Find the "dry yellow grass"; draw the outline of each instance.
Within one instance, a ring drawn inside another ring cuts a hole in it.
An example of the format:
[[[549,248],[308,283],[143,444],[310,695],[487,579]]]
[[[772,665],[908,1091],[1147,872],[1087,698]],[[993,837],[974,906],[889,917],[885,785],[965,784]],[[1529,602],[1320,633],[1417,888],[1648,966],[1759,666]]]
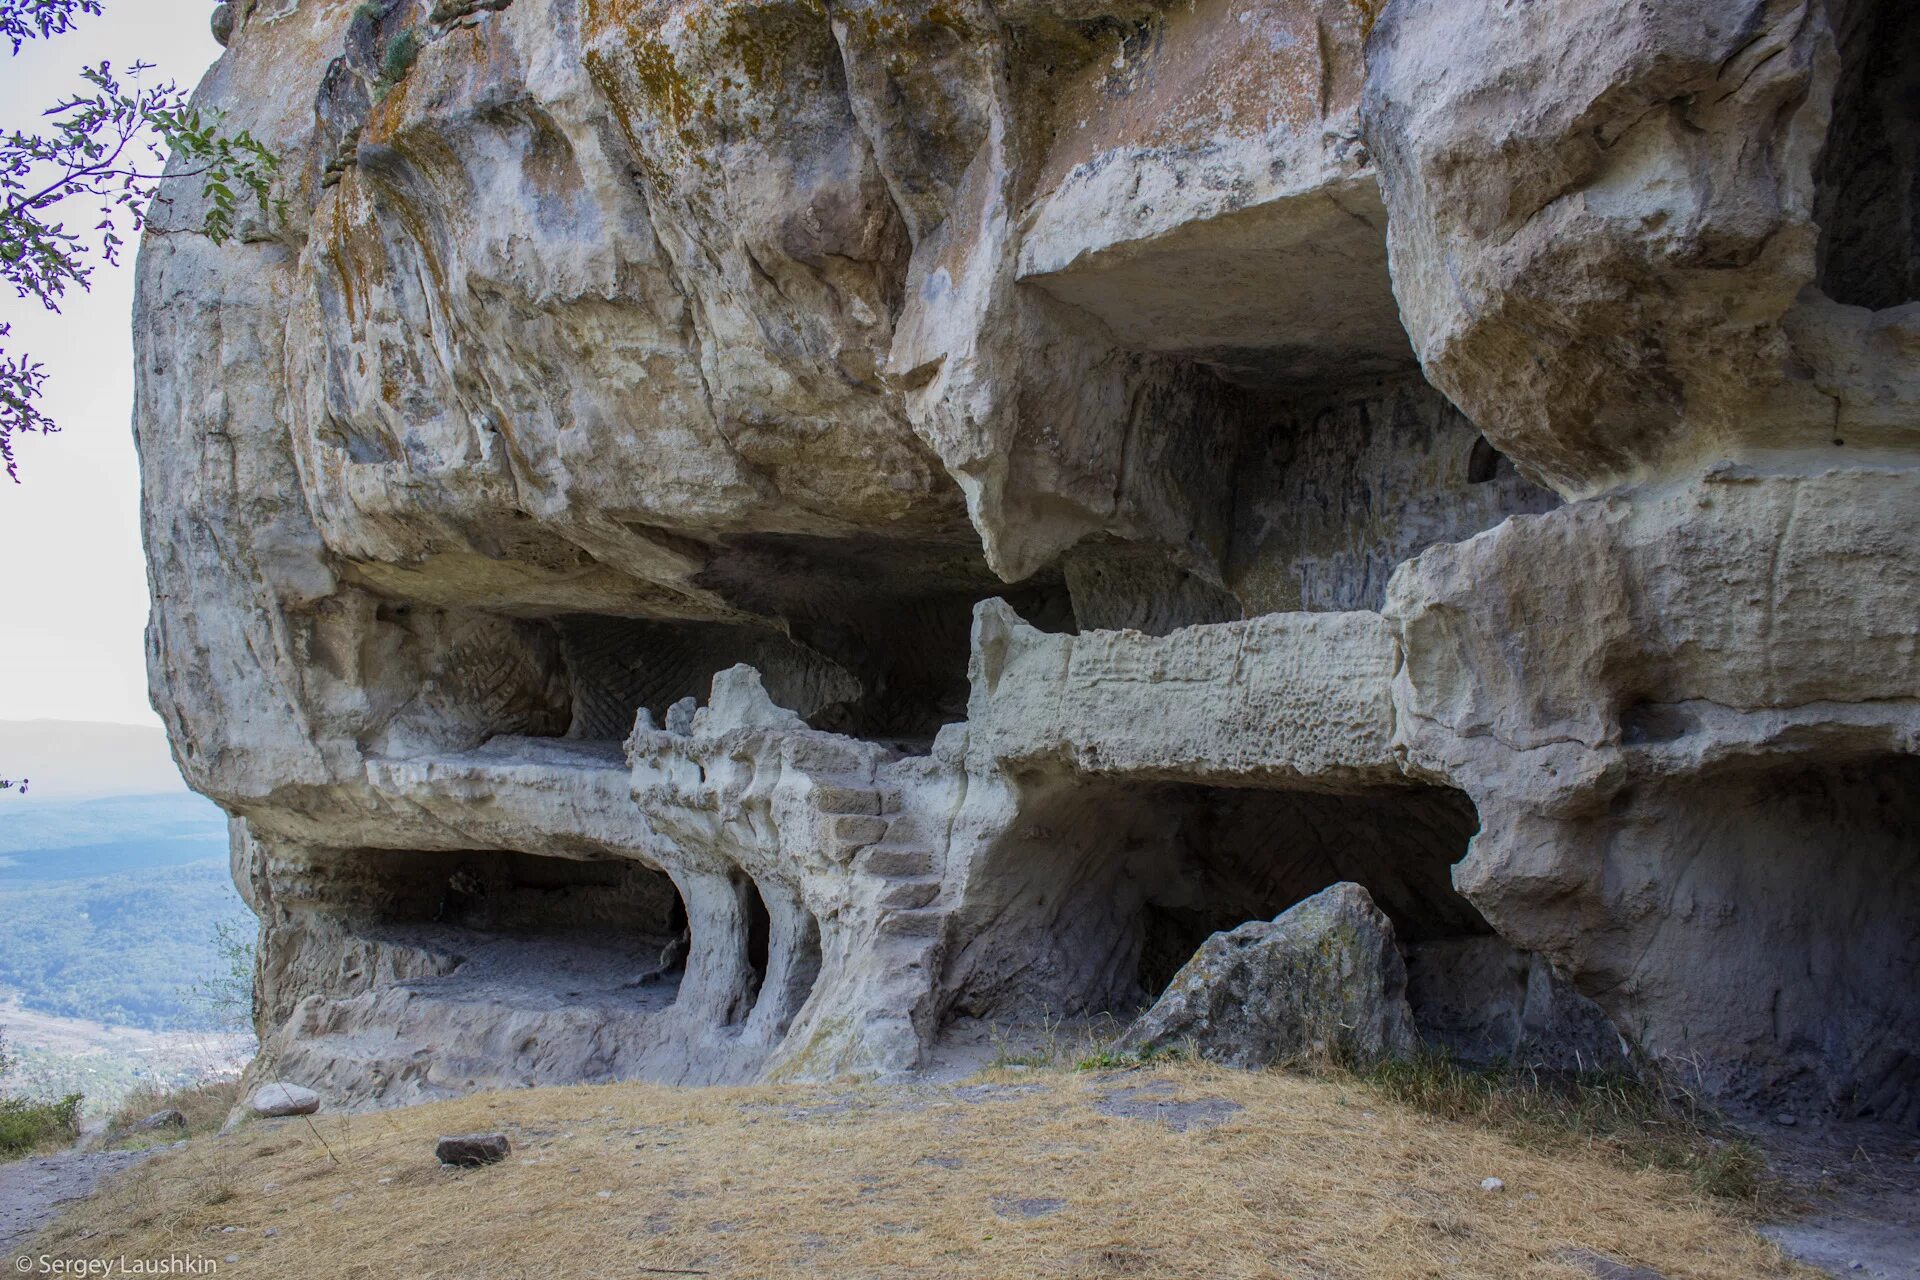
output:
[[[179,1088],[149,1085],[136,1089],[126,1097],[108,1121],[109,1130],[125,1136],[140,1120],[163,1110],[178,1110],[186,1122],[185,1135],[198,1136],[217,1132],[240,1099],[240,1079],[235,1077],[211,1080]],[[178,1128],[169,1127],[151,1135],[129,1134],[132,1146],[144,1141],[169,1142],[183,1135]]]
[[[609,1277],[684,1272],[717,1276],[954,1277],[1045,1276],[1314,1277],[1589,1277],[1568,1255],[1584,1249],[1682,1280],[1803,1276],[1733,1213],[1697,1199],[1677,1175],[1630,1171],[1599,1154],[1532,1152],[1486,1130],[1434,1120],[1338,1081],[1177,1065],[1115,1077],[1032,1071],[988,1076],[1003,1087],[978,1102],[948,1087],[679,1089],[639,1084],[492,1094],[395,1112],[261,1125],[159,1157],[56,1225],[34,1247],[60,1257],[236,1257],[222,1277]],[[1152,1080],[1172,1081],[1172,1098],[1227,1097],[1244,1107],[1217,1127],[1177,1132],[1159,1122],[1101,1115],[1099,1097]],[[500,1166],[443,1171],[431,1155],[435,1135],[493,1128],[511,1134],[515,1153]],[[1046,1216],[1023,1218],[1009,1200],[1065,1202]],[[1504,1193],[1481,1191],[1486,1176],[1504,1179]]]

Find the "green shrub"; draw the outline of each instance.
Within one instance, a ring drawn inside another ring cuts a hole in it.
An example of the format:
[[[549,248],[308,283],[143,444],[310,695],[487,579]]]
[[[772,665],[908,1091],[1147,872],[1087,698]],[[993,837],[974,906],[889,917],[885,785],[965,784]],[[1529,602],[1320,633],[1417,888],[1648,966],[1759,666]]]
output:
[[[0,1097],[0,1157],[10,1158],[49,1147],[70,1145],[79,1135],[78,1117],[83,1095],[69,1094],[57,1102],[37,1102],[17,1097]]]
[[[251,1031],[256,960],[254,929],[252,920],[233,919],[216,921],[210,932],[210,948],[217,955],[219,963],[209,976],[192,983],[183,995],[202,1009],[205,1025],[231,1031]]]
[[[84,1095],[71,1093],[57,1102],[37,1102],[0,1093],[0,1158],[10,1158],[47,1147],[69,1145],[79,1136],[78,1116]],[[0,1034],[0,1088],[13,1065],[4,1037]]]

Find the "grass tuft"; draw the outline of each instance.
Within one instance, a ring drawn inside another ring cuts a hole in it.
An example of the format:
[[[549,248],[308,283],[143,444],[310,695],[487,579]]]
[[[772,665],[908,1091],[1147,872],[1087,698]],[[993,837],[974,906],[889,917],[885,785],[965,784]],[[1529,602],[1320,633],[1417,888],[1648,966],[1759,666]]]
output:
[[[1732,1131],[1722,1117],[1686,1091],[1660,1082],[1618,1073],[1553,1074],[1534,1070],[1468,1067],[1442,1054],[1427,1052],[1408,1059],[1388,1061],[1351,1073],[1359,1080],[1394,1101],[1439,1118],[1491,1128],[1527,1147],[1550,1151],[1578,1147],[1602,1150],[1635,1169],[1653,1169],[1685,1175],[1698,1193],[1757,1206],[1770,1188],[1765,1157],[1750,1140]]]
[[[1099,1049],[1075,1062],[1074,1070],[1081,1072],[1131,1069],[1142,1064],[1139,1055],[1116,1052],[1110,1049]]]
[[[1038,1019],[990,1029],[995,1052],[986,1069],[1038,1069],[1089,1070],[1102,1068],[1086,1065],[1110,1060],[1115,1067],[1133,1066],[1152,1059],[1116,1053],[1112,1047],[1124,1027],[1108,1013],[1091,1019],[1067,1019],[1047,1013]]]
[[[382,87],[390,87],[396,85],[405,78],[417,59],[423,44],[421,37],[416,30],[410,28],[401,32],[388,41],[381,61],[380,76]]]
[[[241,1085],[238,1077],[204,1081],[190,1086],[174,1088],[157,1085],[143,1086],[130,1093],[109,1119],[109,1132],[124,1133],[147,1116],[170,1109],[180,1111],[186,1122],[185,1131],[169,1128],[150,1135],[134,1134],[126,1135],[136,1144],[145,1139],[170,1142],[182,1137],[196,1137],[217,1132],[240,1099]]]
[[[1136,1052],[1117,1051],[1110,1046],[1100,1048],[1080,1059],[1074,1065],[1074,1070],[1080,1072],[1137,1069],[1155,1065],[1168,1065],[1195,1061],[1198,1056],[1192,1041],[1181,1044],[1147,1048]]]

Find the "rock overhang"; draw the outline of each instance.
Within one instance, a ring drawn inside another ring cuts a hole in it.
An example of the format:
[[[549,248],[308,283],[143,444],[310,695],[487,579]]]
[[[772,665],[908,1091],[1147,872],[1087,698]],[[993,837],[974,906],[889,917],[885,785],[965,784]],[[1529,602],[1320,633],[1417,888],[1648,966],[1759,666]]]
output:
[[[955,1013],[1012,1016],[1048,991],[1108,1012],[1151,991],[1206,931],[1269,916],[1339,880],[1361,882],[1432,964],[1414,983],[1445,1005],[1453,974],[1548,971],[1600,998],[1649,1059],[1697,1059],[1729,1097],[1786,1096],[1825,1074],[1821,1105],[1909,1117],[1898,1059],[1920,1040],[1888,968],[1919,929],[1896,864],[1916,822],[1898,800],[1916,747],[1914,351],[1899,179],[1913,164],[1875,48],[1900,48],[1914,24],[1890,3],[1683,5],[1629,15],[1566,0],[1499,27],[1465,5],[1213,0],[1191,6],[590,4],[574,24],[545,0],[431,7],[398,0],[359,14],[337,4],[233,11],[227,51],[200,91],[286,156],[291,216],[222,250],[170,233],[142,249],[139,422],[156,601],[150,639],[156,696],[190,780],[236,813],[236,874],[263,920],[263,1017],[271,1052],[356,1101],[391,1100],[535,1069],[477,1029],[494,1017],[565,1042],[593,1019],[548,991],[425,999],[453,951],[374,936],[300,887],[319,868],[377,894],[383,858],[404,878],[578,896],[617,863],[670,881],[692,941],[672,1002],[624,1025],[613,1061],[552,1055],[540,1079],[603,1071],[685,1080],[918,1069]],[[457,1038],[475,1071],[432,1079],[346,1052],[410,1004],[438,1010],[406,1034]],[[674,949],[665,898],[629,931],[628,959],[645,969]],[[1849,853],[1809,908],[1810,870],[1837,844]],[[155,227],[190,228],[195,201],[181,190]],[[522,885],[501,857],[549,859]]]

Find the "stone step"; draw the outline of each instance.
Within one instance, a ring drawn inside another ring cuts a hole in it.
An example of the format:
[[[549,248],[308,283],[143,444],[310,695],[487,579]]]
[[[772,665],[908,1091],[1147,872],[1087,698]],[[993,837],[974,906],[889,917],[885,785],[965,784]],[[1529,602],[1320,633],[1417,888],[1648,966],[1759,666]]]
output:
[[[815,785],[812,795],[814,803],[823,814],[877,816],[882,813],[882,796],[873,789],[850,784],[846,785]]]
[[[934,908],[894,910],[883,916],[880,922],[879,932],[881,939],[931,939],[938,936],[950,912]]]
[[[941,890],[941,881],[933,878],[921,879],[903,879],[891,882],[879,897],[879,906],[892,909],[915,909],[927,906],[936,900]]]
[[[888,842],[875,844],[864,850],[858,861],[858,869],[868,874],[890,878],[913,878],[931,875],[936,870],[934,852],[925,848]]]
[[[830,837],[843,846],[861,848],[877,844],[889,834],[888,821],[883,817],[871,815],[841,815],[830,819]]]

